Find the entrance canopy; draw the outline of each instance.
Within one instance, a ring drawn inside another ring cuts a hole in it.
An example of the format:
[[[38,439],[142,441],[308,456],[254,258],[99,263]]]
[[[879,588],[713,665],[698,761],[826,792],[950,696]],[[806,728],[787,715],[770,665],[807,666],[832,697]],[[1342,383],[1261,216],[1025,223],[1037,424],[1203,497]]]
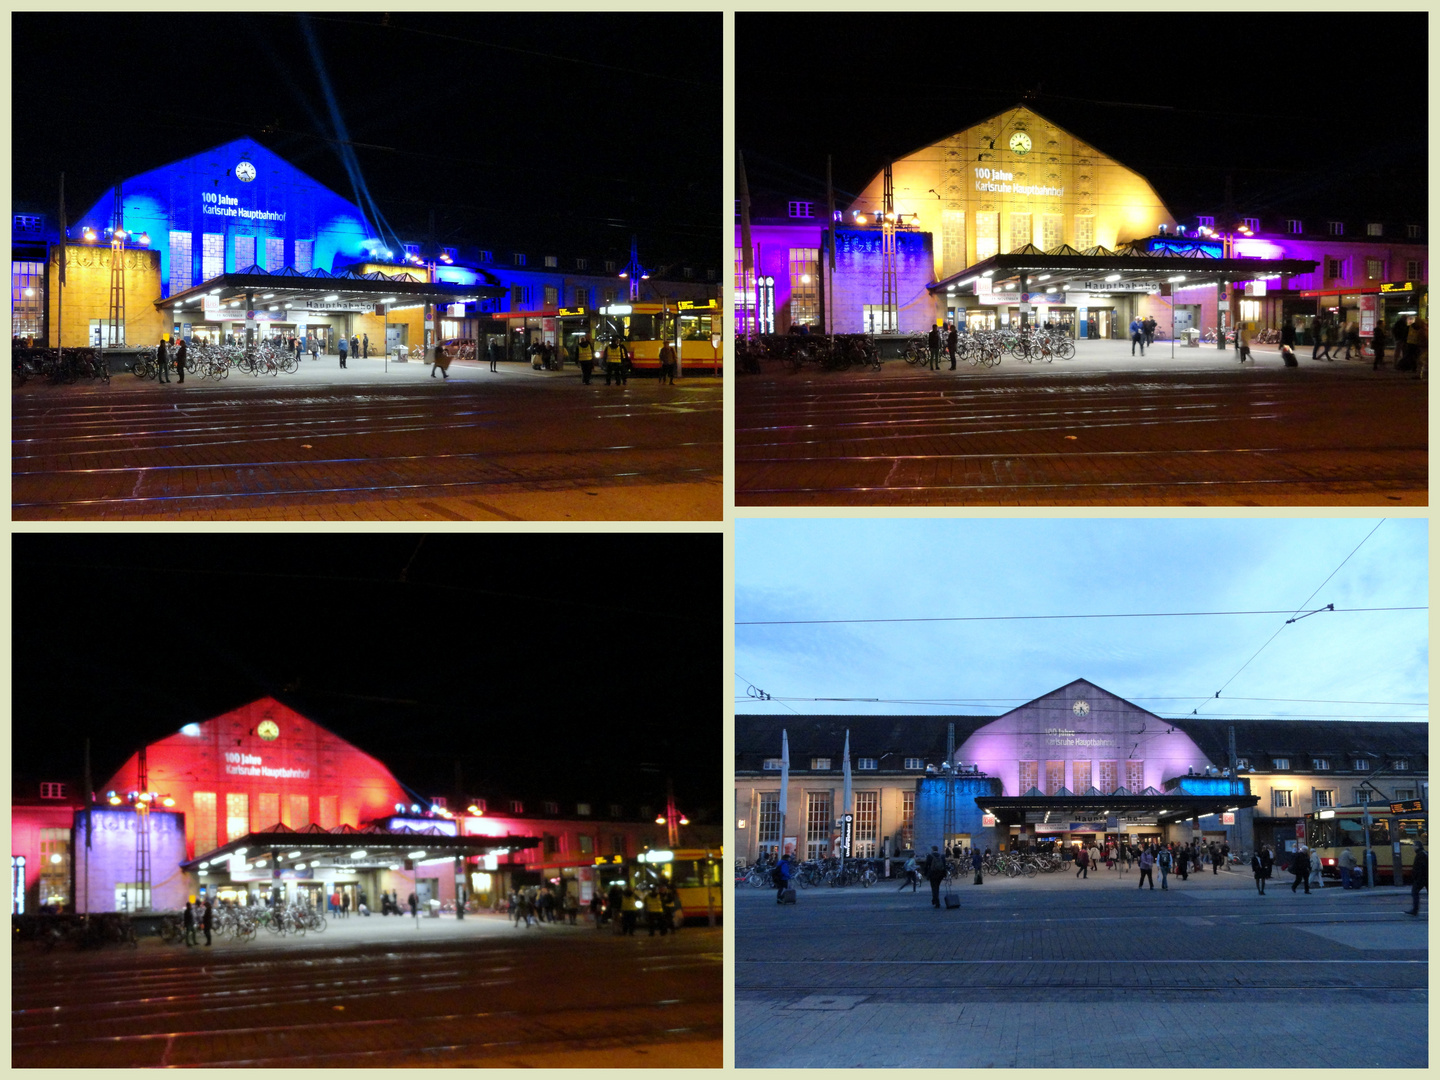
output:
[[[1015,302],[1063,303],[1066,292],[1096,294],[1158,291],[1162,284],[1171,284],[1176,290],[1218,285],[1223,282],[1294,276],[1313,272],[1318,264],[1313,260],[1243,257],[1223,257],[1219,243],[1198,243],[1157,237],[1132,242],[1115,251],[1098,246],[1080,251],[1064,244],[1044,252],[1032,244],[1009,253],[993,255],[926,287],[933,294],[1007,293]],[[982,288],[987,279],[991,287]]]
[[[383,869],[402,865],[407,858],[433,859],[515,852],[540,846],[539,837],[506,835],[501,837],[447,835],[434,827],[421,830],[386,830],[374,825],[361,829],[346,825],[329,831],[313,824],[297,831],[278,824],[246,835],[180,864],[187,872],[215,867],[218,872],[229,868],[236,855],[250,865],[275,863],[262,868],[273,870],[300,869],[300,864],[330,866],[339,864],[354,869]]]
[[[404,272],[389,276],[378,271],[363,274],[350,269],[334,275],[320,268],[302,273],[289,266],[272,272],[255,265],[221,275],[156,302],[156,308],[187,314],[200,314],[208,297],[214,297],[221,305],[220,319],[246,319],[245,297],[252,297],[255,311],[266,313],[265,317],[286,320],[295,314],[341,312],[373,312],[377,305],[411,306],[425,303],[452,304],[505,296],[508,292],[499,285],[423,282]]]
[[[980,796],[974,801],[987,813],[994,815],[1002,826],[1042,823],[1048,820],[1073,821],[1075,815],[1096,816],[1096,831],[1105,831],[1105,818],[1135,816],[1155,820],[1158,825],[1174,824],[1202,817],[1255,807],[1260,797],[1247,794],[1200,794],[1178,787],[1162,792],[1150,787],[1137,794],[1132,794],[1122,788],[1105,795],[1093,787],[1081,794],[1074,794],[1063,788],[1049,796],[1034,788],[1020,796]]]

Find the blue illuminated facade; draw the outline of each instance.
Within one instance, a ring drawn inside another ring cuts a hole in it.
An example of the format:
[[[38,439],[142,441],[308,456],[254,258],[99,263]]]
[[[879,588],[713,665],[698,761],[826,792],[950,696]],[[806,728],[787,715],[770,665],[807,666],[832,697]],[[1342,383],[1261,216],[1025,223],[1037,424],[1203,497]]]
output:
[[[317,268],[329,271],[367,256],[379,237],[358,206],[334,193],[253,140],[244,137],[123,181],[123,227],[134,236],[144,232],[160,255],[163,297],[252,264],[273,271],[289,265],[302,272]],[[113,226],[115,192],[111,189],[73,223],[72,236],[89,227],[102,239]]]

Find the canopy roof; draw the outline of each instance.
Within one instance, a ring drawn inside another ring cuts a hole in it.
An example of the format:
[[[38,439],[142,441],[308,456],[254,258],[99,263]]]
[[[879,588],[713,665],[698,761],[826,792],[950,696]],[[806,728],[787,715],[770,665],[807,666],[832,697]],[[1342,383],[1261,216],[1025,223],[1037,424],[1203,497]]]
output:
[[[372,305],[392,297],[396,303],[455,303],[508,295],[502,286],[476,283],[472,285],[422,281],[405,272],[390,276],[378,271],[363,274],[353,269],[334,274],[321,269],[299,272],[293,266],[270,272],[254,264],[243,269],[223,274],[155,302],[158,309],[166,311],[215,293],[223,302],[252,295],[257,309],[274,307],[281,311],[291,306],[304,310],[307,301],[322,301],[340,305]],[[236,318],[244,318],[241,308],[234,308]]]
[[[351,857],[354,851],[363,851],[365,864],[388,864],[402,861],[417,849],[424,850],[427,858],[485,855],[495,851],[516,852],[540,846],[541,838],[531,836],[450,836],[433,827],[421,830],[387,830],[375,824],[362,828],[346,825],[327,830],[314,823],[296,831],[278,823],[236,839],[180,864],[184,870],[195,870],[209,863],[224,861],[243,850],[247,857],[269,859],[273,851],[279,868],[288,863],[338,857]]]

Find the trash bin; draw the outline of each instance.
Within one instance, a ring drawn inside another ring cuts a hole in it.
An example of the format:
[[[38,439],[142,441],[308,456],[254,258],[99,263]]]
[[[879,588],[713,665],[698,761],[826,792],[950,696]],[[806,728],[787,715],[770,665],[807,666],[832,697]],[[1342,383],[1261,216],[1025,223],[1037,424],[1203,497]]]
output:
[[[1191,328],[1181,332],[1184,339],[1184,347],[1199,347],[1200,341],[1200,333],[1197,329]]]

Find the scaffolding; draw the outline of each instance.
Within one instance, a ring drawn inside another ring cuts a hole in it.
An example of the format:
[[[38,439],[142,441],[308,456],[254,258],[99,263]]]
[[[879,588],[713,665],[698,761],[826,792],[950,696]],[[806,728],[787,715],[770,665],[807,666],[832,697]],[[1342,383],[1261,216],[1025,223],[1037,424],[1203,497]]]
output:
[[[882,217],[882,310],[881,333],[894,333],[898,331],[897,299],[898,293],[896,255],[896,235],[897,221],[894,209],[893,172],[891,163],[887,163],[884,170],[884,197]]]
[[[124,278],[125,232],[123,224],[122,186],[118,179],[115,188],[115,197],[111,243],[110,301],[108,324],[108,339],[106,344],[113,347],[125,345],[125,283]]]

